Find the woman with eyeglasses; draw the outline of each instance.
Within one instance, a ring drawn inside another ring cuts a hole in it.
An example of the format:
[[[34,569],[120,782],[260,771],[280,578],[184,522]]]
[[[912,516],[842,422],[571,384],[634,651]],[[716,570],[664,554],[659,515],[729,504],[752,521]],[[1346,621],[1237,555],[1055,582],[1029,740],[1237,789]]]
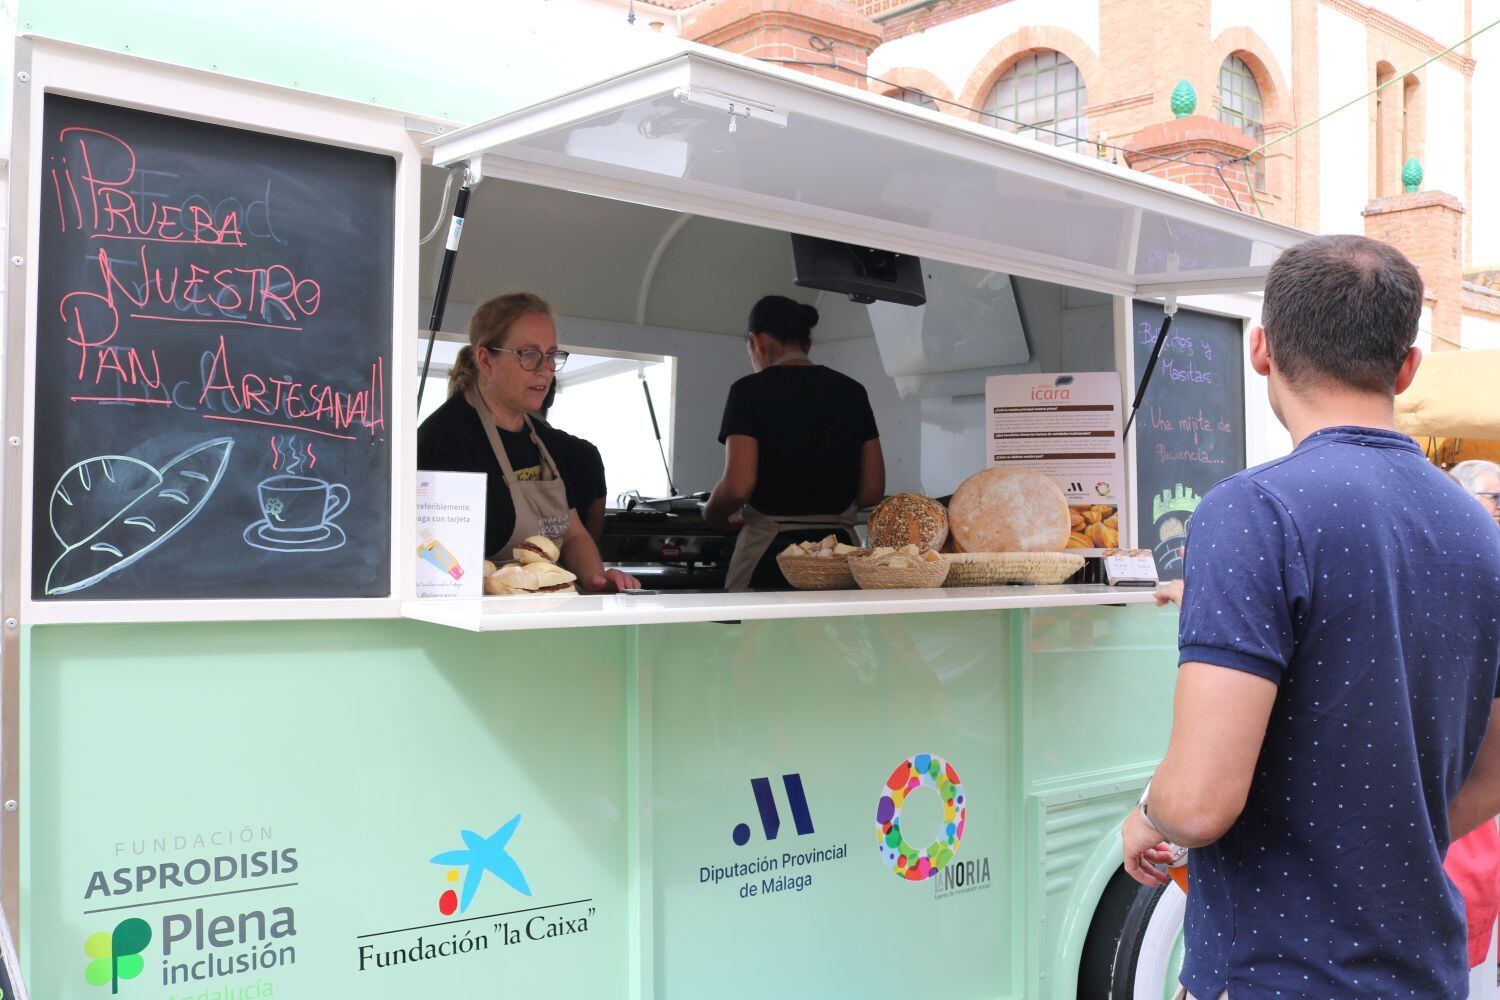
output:
[[[511,560],[511,552],[530,536],[545,536],[560,549],[559,564],[576,575],[585,590],[604,592],[640,588],[636,579],[616,569],[605,570],[595,543],[580,521],[581,489],[588,472],[569,465],[575,450],[567,448],[559,433],[532,416],[542,409],[557,370],[563,367],[569,354],[558,349],[552,308],[542,297],[519,291],[492,298],[477,308],[468,325],[469,344],[461,349],[449,375],[449,399],[421,424],[418,434],[418,464],[421,469],[487,473],[485,550],[496,563]]]
[[[1450,471],[1450,475],[1472,495],[1478,499],[1492,518],[1500,523],[1500,466],[1493,462],[1482,460],[1470,460],[1456,464]]]
[[[761,298],[752,308],[747,321],[746,348],[754,373],[737,381],[730,389],[718,438],[726,452],[725,470],[704,508],[705,521],[722,529],[740,528],[725,584],[729,591],[787,588],[774,556],[789,544],[836,534],[853,545],[857,509],[879,502],[885,490],[885,471],[879,435],[866,391],[858,381],[808,359],[817,309],[780,295]]]

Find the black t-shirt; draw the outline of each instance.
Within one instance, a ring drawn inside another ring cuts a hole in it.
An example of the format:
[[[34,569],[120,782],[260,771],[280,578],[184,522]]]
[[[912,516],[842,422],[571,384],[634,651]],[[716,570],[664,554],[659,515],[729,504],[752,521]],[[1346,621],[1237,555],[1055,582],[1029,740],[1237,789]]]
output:
[[[462,395],[452,396],[424,421],[418,430],[418,468],[425,470],[487,473],[485,555],[492,554],[508,541],[515,528],[515,509],[501,470],[491,448],[481,420]],[[569,507],[576,510],[590,502],[581,489],[591,475],[579,462],[577,449],[569,445],[562,433],[534,419],[538,436],[548,450],[564,483]],[[518,480],[540,479],[540,453],[524,427],[519,432],[496,428]]]
[[[561,437],[562,450],[569,452],[569,463],[575,468],[580,479],[577,486],[578,509],[582,510],[594,501],[607,496],[606,473],[601,453],[592,442],[555,428],[551,428]],[[562,462],[554,449],[554,459]],[[547,447],[554,448],[550,441]]]
[[[843,512],[856,499],[862,446],[879,436],[865,388],[854,379],[821,365],[777,365],[738,380],[730,389],[718,438],[721,443],[734,433],[756,438],[758,447],[757,481],[749,503],[761,513],[774,515],[829,514]]]

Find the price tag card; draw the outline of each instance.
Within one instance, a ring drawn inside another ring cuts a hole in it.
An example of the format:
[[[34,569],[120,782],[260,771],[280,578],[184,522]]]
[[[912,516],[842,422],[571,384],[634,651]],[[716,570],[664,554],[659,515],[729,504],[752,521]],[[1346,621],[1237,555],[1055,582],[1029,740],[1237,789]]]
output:
[[[1112,586],[1131,586],[1154,587],[1159,583],[1156,563],[1151,551],[1142,549],[1129,550],[1111,549],[1104,552],[1103,561],[1106,582]]]

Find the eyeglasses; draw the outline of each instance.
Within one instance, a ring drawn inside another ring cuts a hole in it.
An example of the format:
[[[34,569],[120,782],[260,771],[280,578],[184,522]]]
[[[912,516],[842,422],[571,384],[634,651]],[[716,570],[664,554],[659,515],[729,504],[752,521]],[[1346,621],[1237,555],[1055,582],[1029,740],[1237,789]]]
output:
[[[1495,505],[1500,506],[1500,490],[1493,492],[1477,492],[1473,495],[1483,500],[1486,500]]]
[[[535,372],[540,368],[543,360],[547,361],[554,372],[562,370],[570,356],[569,351],[555,350],[546,353],[534,348],[526,348],[519,351],[505,348],[485,347],[488,351],[510,353],[515,355],[521,368],[527,372]]]

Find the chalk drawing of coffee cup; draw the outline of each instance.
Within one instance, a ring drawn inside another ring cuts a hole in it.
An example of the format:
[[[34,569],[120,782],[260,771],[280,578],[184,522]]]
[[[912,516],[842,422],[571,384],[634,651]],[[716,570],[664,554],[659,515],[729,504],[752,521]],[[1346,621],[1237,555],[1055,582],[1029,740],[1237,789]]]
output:
[[[346,543],[348,537],[334,521],[349,506],[350,494],[347,487],[309,476],[282,474],[265,479],[257,485],[258,504],[264,518],[246,527],[243,538],[248,545],[268,551],[283,552],[319,552],[337,549]]]

